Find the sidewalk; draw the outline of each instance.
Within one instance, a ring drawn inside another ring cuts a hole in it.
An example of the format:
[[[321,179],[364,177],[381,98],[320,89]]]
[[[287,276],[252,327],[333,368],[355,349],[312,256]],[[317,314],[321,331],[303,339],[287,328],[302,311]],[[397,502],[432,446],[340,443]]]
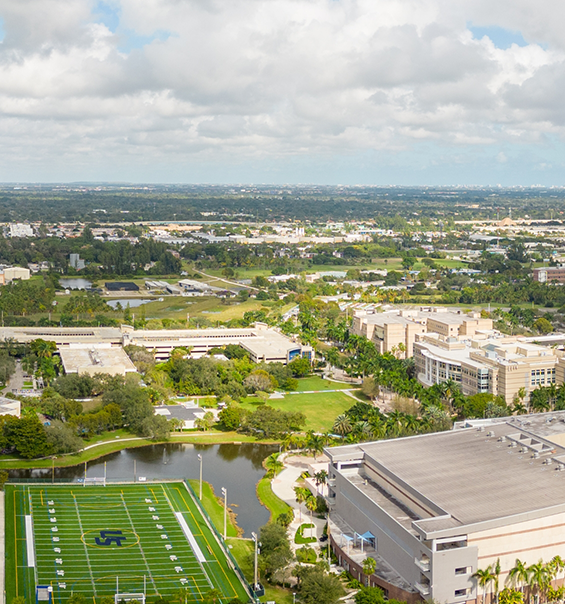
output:
[[[289,527],[289,533],[293,551],[303,546],[294,543],[294,537],[296,532],[300,525],[311,522],[310,514],[305,505],[298,506],[294,490],[294,486],[300,486],[298,482],[299,477],[303,472],[308,470],[310,464],[314,462],[314,458],[295,455],[290,454],[284,459],[285,469],[272,480],[271,487],[275,495],[284,501],[294,509],[294,519]],[[313,536],[319,539],[322,535],[324,526],[327,521],[323,518],[318,518],[314,515],[312,518],[312,522],[315,526],[312,532]],[[319,463],[327,459],[323,455],[317,457],[316,462]],[[318,550],[320,546],[319,542],[308,545]],[[305,536],[310,536],[310,530],[307,530]]]

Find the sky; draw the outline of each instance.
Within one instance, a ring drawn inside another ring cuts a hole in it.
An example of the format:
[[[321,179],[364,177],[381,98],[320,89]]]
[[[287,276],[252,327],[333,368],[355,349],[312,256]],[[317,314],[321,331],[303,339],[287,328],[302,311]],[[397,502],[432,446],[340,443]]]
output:
[[[565,2],[559,0],[253,0],[0,0],[0,182],[53,182],[240,183],[565,185]]]

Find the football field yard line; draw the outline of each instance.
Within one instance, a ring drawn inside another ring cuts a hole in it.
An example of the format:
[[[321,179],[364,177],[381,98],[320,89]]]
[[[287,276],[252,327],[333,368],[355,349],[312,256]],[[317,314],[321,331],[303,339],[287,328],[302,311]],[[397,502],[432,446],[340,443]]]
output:
[[[93,596],[97,595],[95,582],[88,552],[88,548],[85,542],[83,541],[84,550],[86,558],[90,576],[93,589]],[[83,528],[77,501],[76,496],[73,494],[75,508],[77,515],[79,527],[81,534],[84,534]]]
[[[146,558],[143,548],[140,543],[138,543],[139,549],[145,564],[148,574],[150,580],[152,584],[155,591],[155,594],[159,595],[159,590],[158,590],[149,565]],[[137,533],[129,511],[122,491],[120,494],[125,510],[127,516],[130,523],[131,529],[133,533],[137,535]]]

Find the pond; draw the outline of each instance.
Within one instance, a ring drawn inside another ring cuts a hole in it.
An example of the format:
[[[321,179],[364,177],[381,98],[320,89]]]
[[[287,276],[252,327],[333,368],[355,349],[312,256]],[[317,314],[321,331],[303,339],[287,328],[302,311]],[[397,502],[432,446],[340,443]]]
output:
[[[135,308],[147,303],[154,302],[156,299],[115,299],[109,300],[106,303],[114,309],[116,309],[118,302],[124,310],[129,303],[130,308]]]
[[[221,496],[221,487],[227,488],[229,505],[237,516],[237,522],[248,538],[252,530],[256,531],[269,520],[269,512],[258,500],[256,494],[256,484],[265,473],[261,462],[269,455],[278,450],[278,446],[251,443],[212,445],[194,445],[182,443],[168,443],[123,450],[89,462],[87,470],[87,477],[103,477],[105,461],[108,480],[134,480],[134,466],[137,478],[158,479],[184,478],[199,479],[199,467],[198,454],[202,455],[203,479],[212,485],[216,494]],[[71,481],[81,480],[84,476],[84,465],[65,468],[55,468],[55,479]],[[16,478],[51,478],[51,469],[11,470],[10,475]]]
[[[80,278],[63,278],[58,280],[62,287],[66,289],[78,290],[91,288],[92,282],[86,279]]]

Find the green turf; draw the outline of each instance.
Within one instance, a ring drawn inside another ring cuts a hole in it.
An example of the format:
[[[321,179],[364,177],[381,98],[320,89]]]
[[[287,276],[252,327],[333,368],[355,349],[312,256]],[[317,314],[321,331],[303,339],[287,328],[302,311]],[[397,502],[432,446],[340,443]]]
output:
[[[298,379],[299,384],[297,390],[298,392],[311,391],[339,390],[340,389],[351,389],[353,386],[347,383],[330,381],[331,380],[324,379],[318,376],[313,376],[309,377]]]
[[[306,430],[313,430],[322,432],[330,431],[337,416],[343,413],[353,405],[356,401],[343,392],[322,392],[318,393],[289,393],[282,399],[269,399],[267,403],[270,406],[292,412],[302,412],[306,417]],[[251,410],[256,410],[258,402],[250,402],[246,399],[242,404],[242,406]]]
[[[271,479],[267,477],[263,477],[258,483],[256,489],[258,498],[263,505],[271,512],[271,519],[277,518],[275,517],[290,510],[290,506],[274,494],[271,487]]]
[[[6,593],[8,603],[16,596],[24,596],[29,603],[34,600],[35,585],[52,585],[54,603],[63,604],[75,592],[95,601],[101,597],[114,595],[118,576],[120,592],[142,592],[145,580],[148,599],[160,596],[169,600],[183,587],[187,588],[188,602],[201,602],[212,588],[223,592],[225,602],[236,597],[248,601],[246,590],[231,567],[221,546],[202,514],[196,500],[183,482],[157,483],[82,487],[78,485],[9,485],[6,490],[7,538],[7,578]],[[27,566],[25,515],[32,515],[36,565],[35,569]],[[181,513],[205,559],[201,563],[183,531],[175,512]],[[105,538],[100,531],[120,531],[125,539],[119,547],[115,542],[104,546]]]

